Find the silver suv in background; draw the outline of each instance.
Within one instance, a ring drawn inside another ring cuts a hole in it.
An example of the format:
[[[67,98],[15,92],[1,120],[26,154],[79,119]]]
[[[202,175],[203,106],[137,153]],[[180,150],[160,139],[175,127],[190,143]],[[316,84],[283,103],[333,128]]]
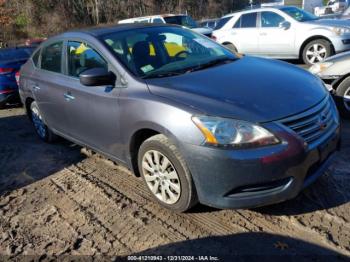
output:
[[[235,51],[246,54],[256,55],[282,59],[297,59],[301,58],[305,63],[310,65],[322,61],[335,53],[339,53],[350,49],[350,22],[343,20],[321,19],[301,9],[291,6],[282,6],[271,8],[261,8],[234,13],[221,18],[225,23],[221,22],[221,28],[213,32],[213,38],[220,43]]]
[[[344,118],[350,118],[350,56],[350,52],[346,52],[329,58],[324,61],[325,62],[315,64],[310,68],[310,72],[318,76],[325,82],[328,89],[335,95],[339,110]]]

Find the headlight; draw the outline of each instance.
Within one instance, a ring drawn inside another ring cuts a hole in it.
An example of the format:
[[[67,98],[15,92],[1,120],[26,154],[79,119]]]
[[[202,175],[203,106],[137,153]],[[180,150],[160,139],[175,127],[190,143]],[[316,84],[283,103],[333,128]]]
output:
[[[321,62],[323,63],[319,63],[312,66],[309,70],[312,74],[319,74],[321,73],[328,68],[334,64],[331,62]]]
[[[350,28],[344,27],[333,27],[332,30],[335,34],[340,35],[346,34],[350,34]]]
[[[192,119],[196,126],[201,130],[204,135],[207,144],[217,146],[230,146],[238,148],[243,148],[264,146],[277,144],[281,142],[274,135],[264,128],[255,124],[243,121],[237,120],[227,119],[218,117],[202,116],[194,116]]]

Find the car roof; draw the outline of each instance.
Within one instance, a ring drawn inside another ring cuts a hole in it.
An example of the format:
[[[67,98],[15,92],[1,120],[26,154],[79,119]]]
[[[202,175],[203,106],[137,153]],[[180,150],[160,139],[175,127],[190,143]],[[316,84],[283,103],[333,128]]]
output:
[[[239,14],[243,14],[247,13],[263,11],[270,11],[279,10],[288,6],[275,6],[273,7],[263,7],[251,8],[238,11],[228,14],[222,17],[223,18],[232,17]]]
[[[61,34],[55,37],[59,37],[72,36],[72,34],[81,34],[81,33],[90,35],[96,37],[112,33],[120,32],[129,30],[146,28],[165,27],[180,27],[176,25],[164,24],[142,23],[127,23],[125,24],[119,24],[110,26],[96,27],[92,27],[88,28],[69,31]]]

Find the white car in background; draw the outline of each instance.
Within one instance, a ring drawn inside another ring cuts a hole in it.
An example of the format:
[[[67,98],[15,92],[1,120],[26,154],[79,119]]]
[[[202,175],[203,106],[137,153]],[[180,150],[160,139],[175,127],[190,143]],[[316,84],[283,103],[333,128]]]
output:
[[[189,28],[196,32],[204,35],[210,37],[213,31],[213,29],[206,27],[200,27],[197,23],[197,22],[193,20],[191,16],[183,14],[162,14],[164,15],[159,15],[140,17],[132,18],[118,21],[119,24],[134,23],[153,23],[170,24],[174,24]]]
[[[345,20],[327,19],[320,19],[312,14],[293,6],[280,6],[280,7],[252,9],[227,15],[222,18],[218,23],[218,29],[213,32],[213,38],[218,42],[235,51],[245,54],[262,56],[281,59],[297,59],[301,58],[305,63],[310,65],[322,61],[335,53],[339,53],[345,51],[350,50],[350,22]]]
[[[320,77],[325,83],[329,91],[334,94],[339,110],[344,118],[350,118],[350,52],[347,52],[331,57],[322,62],[314,65],[308,70],[312,73]]]

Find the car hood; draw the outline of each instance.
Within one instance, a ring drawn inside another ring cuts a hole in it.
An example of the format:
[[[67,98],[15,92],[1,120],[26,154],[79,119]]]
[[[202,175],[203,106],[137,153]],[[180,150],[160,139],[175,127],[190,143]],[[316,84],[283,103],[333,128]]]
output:
[[[228,64],[222,65],[199,71],[178,76],[172,77],[153,79],[147,79],[146,81],[151,93],[167,98],[194,108],[204,114],[244,120],[254,122],[267,122],[284,118],[299,113],[308,109],[320,102],[327,94],[320,79],[302,69],[284,62],[247,56],[243,58]]]
[[[317,19],[319,20],[310,21],[305,23],[321,25],[323,26],[340,27],[350,27],[350,22],[349,20],[333,19]]]
[[[346,52],[340,53],[339,54],[332,56],[329,57],[324,60],[326,62],[336,62],[340,61],[349,60],[350,62],[350,51]]]

